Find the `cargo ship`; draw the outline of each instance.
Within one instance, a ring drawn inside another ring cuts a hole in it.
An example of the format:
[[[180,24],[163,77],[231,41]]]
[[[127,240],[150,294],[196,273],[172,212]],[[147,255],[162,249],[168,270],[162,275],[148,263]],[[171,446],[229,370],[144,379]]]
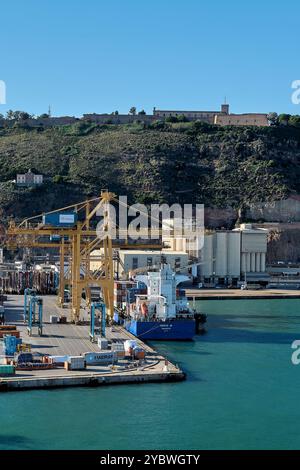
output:
[[[137,287],[129,289],[127,291],[126,314],[125,327],[130,333],[144,340],[192,340],[196,333],[196,321],[195,319],[196,311],[190,308],[184,290],[177,289],[177,284],[181,281],[172,270],[169,265],[162,265],[158,271],[150,271],[144,276],[137,276]]]

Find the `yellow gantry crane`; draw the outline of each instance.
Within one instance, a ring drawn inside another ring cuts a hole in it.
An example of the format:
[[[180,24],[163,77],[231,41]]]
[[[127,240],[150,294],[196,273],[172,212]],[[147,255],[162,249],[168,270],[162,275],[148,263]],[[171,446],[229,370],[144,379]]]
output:
[[[59,248],[60,254],[60,270],[59,303],[64,304],[64,292],[66,284],[70,285],[72,302],[71,307],[71,317],[73,322],[77,323],[80,318],[81,299],[83,291],[85,291],[88,304],[90,300],[91,287],[100,287],[107,309],[108,315],[111,319],[113,315],[114,291],[113,254],[112,241],[109,235],[109,203],[116,196],[104,189],[99,197],[69,206],[47,213],[48,214],[61,213],[72,210],[79,218],[73,227],[62,227],[43,224],[41,220],[43,214],[26,219],[17,226],[13,221],[8,226],[6,245],[8,249],[14,249],[22,247],[42,248],[49,247]],[[90,253],[96,248],[102,248],[101,266],[95,275],[90,269]],[[101,207],[103,218],[101,237],[95,228],[91,228],[91,222]],[[67,257],[69,264],[67,272],[64,271]],[[50,239],[59,241],[53,243]]]
[[[85,292],[87,304],[91,303],[91,288],[100,287],[107,310],[108,318],[112,319],[114,310],[114,283],[113,260],[113,241],[110,233],[111,223],[110,207],[111,202],[119,203],[115,194],[103,189],[100,196],[92,199],[52,211],[45,214],[61,214],[67,211],[72,211],[77,214],[77,221],[70,227],[51,225],[43,223],[43,214],[26,219],[18,225],[11,221],[6,234],[6,245],[7,249],[28,248],[58,248],[60,256],[60,268],[58,300],[61,306],[64,302],[64,294],[66,285],[71,286],[71,320],[75,323],[79,322],[80,316],[82,293]],[[90,268],[90,260],[91,252],[96,249],[101,250],[101,257],[99,269],[94,273]],[[130,248],[161,249],[161,244],[140,244],[128,245],[127,239],[122,245]],[[99,213],[100,208],[103,219],[100,232],[95,227],[95,218]],[[119,242],[115,247],[122,247]]]

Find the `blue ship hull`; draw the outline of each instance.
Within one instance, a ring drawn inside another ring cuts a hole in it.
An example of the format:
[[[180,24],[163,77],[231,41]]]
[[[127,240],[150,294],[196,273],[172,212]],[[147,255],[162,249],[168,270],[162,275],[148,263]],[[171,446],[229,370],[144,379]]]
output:
[[[125,322],[125,328],[135,336],[143,340],[192,340],[195,335],[196,324],[194,319],[173,319],[166,321],[138,321],[132,320]]]

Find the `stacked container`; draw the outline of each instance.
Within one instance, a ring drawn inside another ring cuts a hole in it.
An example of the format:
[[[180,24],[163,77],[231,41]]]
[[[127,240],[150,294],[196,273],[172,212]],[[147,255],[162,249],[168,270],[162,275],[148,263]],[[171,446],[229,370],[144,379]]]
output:
[[[126,301],[127,289],[128,289],[132,288],[135,283],[132,281],[115,281],[114,284],[114,305],[119,308],[122,308],[124,303],[126,303]]]

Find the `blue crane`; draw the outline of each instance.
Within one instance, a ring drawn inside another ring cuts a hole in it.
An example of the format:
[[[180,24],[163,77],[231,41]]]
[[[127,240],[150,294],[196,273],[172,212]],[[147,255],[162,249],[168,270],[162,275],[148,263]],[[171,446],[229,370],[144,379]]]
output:
[[[40,297],[36,297],[38,296],[34,295],[30,297],[29,306],[29,313],[27,329],[30,337],[32,334],[32,328],[37,325],[39,337],[40,336],[42,336],[43,332],[43,299]],[[37,311],[36,310],[36,306],[37,308],[38,306]]]
[[[36,294],[35,290],[28,288],[27,287],[24,291],[24,302],[23,319],[24,323],[27,323],[29,316],[29,301],[30,297],[35,296]]]
[[[106,307],[104,303],[105,302],[93,302],[91,303],[90,312],[90,332],[89,336],[91,341],[94,342],[96,333],[100,331],[102,337],[105,337],[106,331]],[[96,327],[95,323],[96,319],[95,313],[98,309],[101,313],[101,328],[96,328]]]

